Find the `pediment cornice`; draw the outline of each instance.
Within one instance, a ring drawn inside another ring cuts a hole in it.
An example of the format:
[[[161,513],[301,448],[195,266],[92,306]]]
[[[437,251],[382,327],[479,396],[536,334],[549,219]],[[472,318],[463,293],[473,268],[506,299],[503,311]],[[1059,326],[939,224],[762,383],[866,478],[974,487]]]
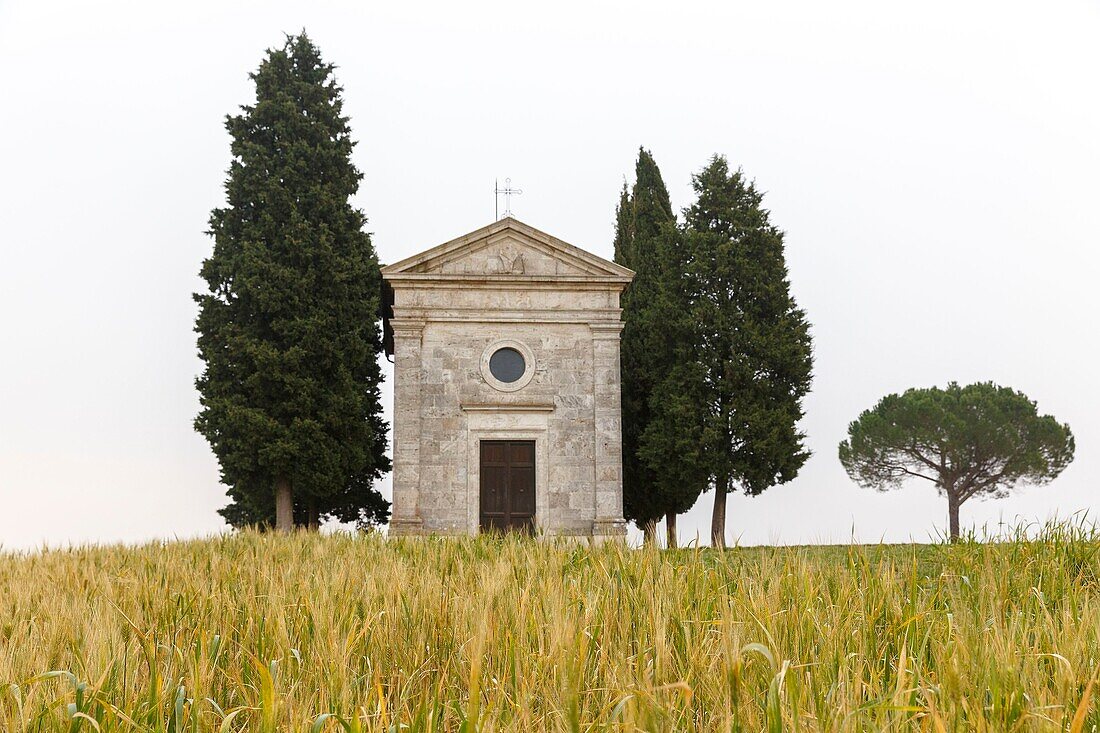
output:
[[[626,285],[634,277],[632,270],[598,256],[509,217],[382,268],[383,279],[392,282],[418,281],[444,283],[448,282],[493,284],[522,283],[545,287],[558,283],[597,283]]]

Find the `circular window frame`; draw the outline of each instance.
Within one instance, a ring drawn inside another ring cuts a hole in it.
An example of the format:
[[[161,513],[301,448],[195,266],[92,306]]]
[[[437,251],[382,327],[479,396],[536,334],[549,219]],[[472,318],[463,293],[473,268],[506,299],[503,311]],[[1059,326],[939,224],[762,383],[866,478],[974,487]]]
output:
[[[502,392],[515,392],[526,386],[533,379],[535,372],[535,357],[533,351],[525,344],[519,341],[511,339],[501,339],[488,345],[484,351],[481,359],[480,368],[483,379],[493,388]],[[525,371],[516,381],[508,383],[500,381],[491,373],[489,364],[492,355],[502,348],[510,348],[520,353],[524,360]]]

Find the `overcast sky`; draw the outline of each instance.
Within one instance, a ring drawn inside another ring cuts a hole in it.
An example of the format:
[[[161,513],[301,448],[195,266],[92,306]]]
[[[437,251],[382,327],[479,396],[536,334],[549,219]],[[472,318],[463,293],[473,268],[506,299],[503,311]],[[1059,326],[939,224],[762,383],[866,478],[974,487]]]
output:
[[[221,204],[230,145],[222,119],[254,96],[248,74],[284,35],[305,28],[338,69],[365,179],[358,198],[382,261],[392,262],[488,223],[493,218],[493,180],[508,176],[525,192],[512,203],[517,218],[597,254],[610,257],[615,202],[641,144],[654,152],[677,210],[691,204],[690,175],[718,152],[755,179],[786,238],[793,293],[813,324],[816,370],[803,426],[814,454],[797,479],[758,498],[731,498],[728,535],[747,544],[928,539],[945,523],[946,505],[927,484],[881,495],[852,485],[835,457],[849,421],[884,394],[914,386],[992,380],[1024,391],[1075,431],[1078,457],[1058,480],[1002,500],[963,505],[963,526],[1100,511],[1100,342],[1096,288],[1100,274],[1100,9],[1096,2],[765,3],[761,2],[351,3],[64,3],[0,1],[0,542],[5,548],[202,535],[225,530],[217,511],[225,502],[215,458],[190,425],[197,409],[193,292],[212,241],[203,234],[210,209]],[[710,494],[680,522],[684,539],[708,534]]]

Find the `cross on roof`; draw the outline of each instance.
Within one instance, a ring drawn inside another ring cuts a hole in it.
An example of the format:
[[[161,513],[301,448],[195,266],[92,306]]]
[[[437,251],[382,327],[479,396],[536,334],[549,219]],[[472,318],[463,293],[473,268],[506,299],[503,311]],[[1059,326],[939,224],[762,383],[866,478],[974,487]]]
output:
[[[495,212],[495,220],[500,220],[499,207],[499,194],[505,194],[505,204],[504,217],[512,217],[512,213],[510,209],[510,200],[512,195],[522,195],[523,191],[520,189],[511,187],[511,178],[505,178],[505,186],[503,189],[499,187],[499,179],[495,180],[494,194]]]

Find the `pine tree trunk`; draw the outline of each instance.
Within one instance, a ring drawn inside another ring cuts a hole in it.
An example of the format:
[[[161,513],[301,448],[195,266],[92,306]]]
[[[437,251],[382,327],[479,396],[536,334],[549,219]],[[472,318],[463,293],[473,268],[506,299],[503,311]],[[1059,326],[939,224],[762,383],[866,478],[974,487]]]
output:
[[[677,516],[675,512],[671,512],[666,515],[666,524],[667,548],[674,549],[678,547],[677,522]]]
[[[960,504],[957,493],[953,490],[948,490],[949,529],[951,542],[957,542],[959,538],[959,510]]]
[[[711,535],[712,547],[719,549],[725,549],[726,505],[729,480],[726,476],[719,476],[715,483],[715,493],[712,517]]]
[[[319,513],[316,498],[312,498],[308,501],[307,508],[307,529],[312,532],[316,532],[319,531]]]
[[[280,533],[288,534],[294,529],[293,498],[291,481],[286,476],[280,476],[275,479],[276,529]]]

